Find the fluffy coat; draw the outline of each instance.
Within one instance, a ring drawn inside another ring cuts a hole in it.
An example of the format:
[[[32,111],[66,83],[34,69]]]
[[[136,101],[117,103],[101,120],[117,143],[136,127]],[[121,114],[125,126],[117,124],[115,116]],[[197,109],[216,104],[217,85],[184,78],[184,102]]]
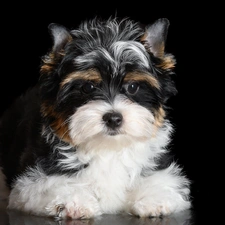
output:
[[[43,58],[40,71],[40,78],[38,84],[21,97],[6,111],[1,119],[0,128],[0,165],[2,169],[1,180],[5,179],[10,191],[8,208],[19,210],[36,215],[78,219],[91,218],[102,214],[117,213],[128,213],[142,217],[166,215],[187,209],[191,206],[190,197],[190,181],[184,174],[179,166],[168,157],[169,150],[167,147],[171,139],[173,127],[167,117],[167,100],[177,92],[172,78],[176,61],[173,55],[165,52],[165,45],[169,24],[168,19],[162,18],[147,26],[142,25],[129,19],[111,18],[105,21],[96,18],[89,21],[85,21],[76,29],[70,30],[59,24],[50,24],[49,29],[53,38],[53,47]]]

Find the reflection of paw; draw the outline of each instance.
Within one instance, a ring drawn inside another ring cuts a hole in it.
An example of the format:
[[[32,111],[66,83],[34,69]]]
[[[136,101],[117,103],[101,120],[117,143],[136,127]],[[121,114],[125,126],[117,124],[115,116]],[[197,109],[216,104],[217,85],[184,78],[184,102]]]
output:
[[[146,204],[142,202],[136,202],[133,206],[131,210],[131,213],[138,216],[143,217],[158,217],[170,214],[171,212],[170,208],[166,204],[162,204],[156,205]]]
[[[87,219],[83,220],[79,219],[81,220],[75,219],[62,219],[58,220],[54,220],[57,224],[58,225],[92,225],[94,224],[92,219]]]

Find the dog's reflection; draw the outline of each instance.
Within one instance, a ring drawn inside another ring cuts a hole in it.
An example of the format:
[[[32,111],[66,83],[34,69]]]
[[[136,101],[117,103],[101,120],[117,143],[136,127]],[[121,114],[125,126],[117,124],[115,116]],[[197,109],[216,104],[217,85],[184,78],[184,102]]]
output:
[[[161,218],[139,218],[127,215],[106,215],[94,218],[95,219],[87,220],[55,220],[51,218],[46,218],[33,216],[29,215],[25,215],[18,212],[12,211],[8,211],[9,217],[10,225],[191,225],[193,221],[192,214],[190,210],[186,210],[186,211],[171,215],[172,216]]]

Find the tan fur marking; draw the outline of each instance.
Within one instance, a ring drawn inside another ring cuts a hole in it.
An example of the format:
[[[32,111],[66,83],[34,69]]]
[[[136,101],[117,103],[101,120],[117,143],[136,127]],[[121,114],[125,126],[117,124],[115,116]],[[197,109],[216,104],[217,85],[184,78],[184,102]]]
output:
[[[43,103],[41,107],[41,111],[43,116],[46,117],[52,117],[54,118],[54,122],[52,122],[51,126],[52,128],[58,136],[60,138],[66,142],[68,143],[72,143],[72,141],[69,135],[68,130],[68,126],[65,122],[65,120],[61,114],[55,112],[53,106],[46,104],[48,103]]]
[[[48,53],[50,54],[44,58],[43,59],[43,65],[41,67],[41,71],[40,69],[41,75],[46,74],[51,74],[58,62],[65,54],[62,50],[61,52],[58,52],[58,55],[55,54],[51,52],[52,53]]]
[[[130,73],[129,73],[125,76],[124,80],[127,81],[131,80],[136,81],[146,81],[152,86],[158,89],[160,88],[160,86],[156,78],[154,78],[151,74],[141,73],[136,72],[132,72]]]
[[[68,74],[66,78],[61,82],[60,87],[62,87],[66,84],[72,81],[73,80],[80,79],[85,80],[89,80],[94,81],[99,83],[102,80],[100,75],[99,72],[93,69],[90,69],[86,71],[80,71],[69,74]]]
[[[56,121],[52,123],[51,126],[55,131],[56,134],[63,140],[68,143],[72,143],[71,137],[70,137],[68,132],[69,130],[67,124],[66,125],[65,120],[59,117],[55,120]]]
[[[161,127],[162,127],[165,116],[165,112],[161,106],[158,110],[156,110],[154,114],[155,114],[155,120],[154,125],[155,125],[152,135],[152,137],[156,137],[157,133],[157,130]]]
[[[155,126],[158,128],[162,126],[165,116],[165,112],[163,108],[161,107],[156,111],[155,112]]]
[[[163,56],[162,61],[160,65],[156,65],[159,67],[165,70],[168,69],[173,69],[175,66],[175,60],[172,55],[169,55],[164,57]]]

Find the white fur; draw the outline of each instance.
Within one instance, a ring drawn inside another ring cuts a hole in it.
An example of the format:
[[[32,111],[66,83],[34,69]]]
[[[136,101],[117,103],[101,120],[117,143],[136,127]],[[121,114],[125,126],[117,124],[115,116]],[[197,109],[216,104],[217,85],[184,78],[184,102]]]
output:
[[[130,141],[143,141],[148,139],[152,136],[155,127],[151,125],[154,123],[154,116],[150,111],[143,107],[137,104],[132,102],[122,96],[117,96],[113,103],[111,104],[101,100],[96,100],[84,105],[77,110],[75,114],[71,117],[70,130],[70,135],[73,141],[74,145],[78,146],[82,145],[90,145],[90,148],[95,148],[96,145],[102,149],[103,146],[107,148],[112,147],[115,151],[115,148],[119,150],[124,147],[131,144]],[[123,124],[119,131],[120,135],[112,136],[108,135],[106,126],[102,118],[104,114],[111,111],[115,111],[121,113],[123,117]]]
[[[156,159],[160,157],[166,150],[172,128],[170,123],[167,120],[162,128],[155,128],[153,114],[147,109],[120,96],[118,96],[112,104],[101,101],[93,101],[79,108],[76,112],[70,119],[70,135],[77,149],[76,153],[66,152],[73,146],[55,146],[66,158],[58,162],[62,168],[74,168],[85,163],[90,164],[87,168],[80,170],[76,175],[56,175],[46,176],[41,168],[37,167],[28,169],[27,173],[17,179],[11,192],[9,200],[9,208],[25,211],[36,215],[70,217],[73,218],[89,218],[106,213],[114,213],[125,212],[139,215],[143,217],[165,215],[184,210],[190,207],[190,203],[188,199],[189,191],[188,186],[189,182],[187,178],[181,174],[181,170],[176,164],[172,164],[166,169],[159,171],[154,170],[157,165]],[[118,135],[112,136],[108,135],[108,130],[102,120],[102,116],[106,113],[113,110],[121,113],[123,117],[123,123]],[[49,140],[52,140],[49,135],[46,135]]]
[[[146,50],[142,44],[135,41],[116,41],[112,46],[112,47],[114,54],[115,59],[116,62],[120,62],[121,60],[119,59],[123,59],[123,63],[126,64],[127,62],[131,63],[132,62],[137,62],[145,68],[149,68],[149,63],[148,54],[146,54]]]

